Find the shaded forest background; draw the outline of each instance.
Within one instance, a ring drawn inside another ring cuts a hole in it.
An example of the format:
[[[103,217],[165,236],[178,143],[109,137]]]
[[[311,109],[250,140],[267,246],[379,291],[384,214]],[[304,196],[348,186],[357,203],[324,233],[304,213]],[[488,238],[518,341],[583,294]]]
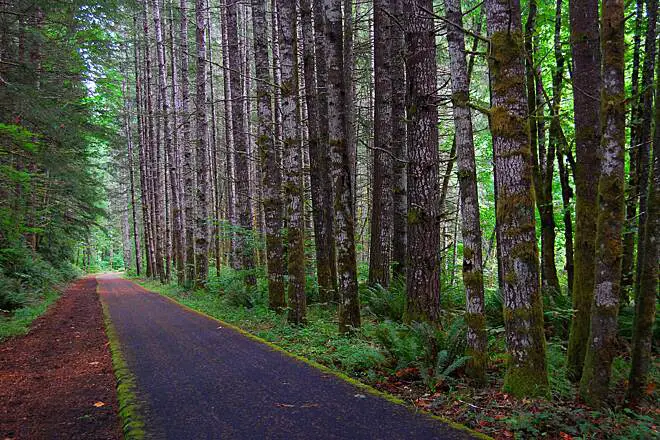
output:
[[[230,0],[116,2],[0,0],[0,320],[26,322],[56,298],[53,287],[87,272],[122,270],[178,300],[242,326],[280,345],[498,437],[551,435],[647,437],[657,434],[658,327],[657,323],[659,147],[657,1],[572,1],[290,0],[237,2]]]

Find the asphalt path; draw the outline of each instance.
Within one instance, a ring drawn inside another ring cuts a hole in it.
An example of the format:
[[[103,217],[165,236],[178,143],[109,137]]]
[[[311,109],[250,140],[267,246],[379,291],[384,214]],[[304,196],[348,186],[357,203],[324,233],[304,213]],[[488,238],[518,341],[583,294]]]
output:
[[[247,337],[217,321],[192,312],[163,297],[115,275],[100,275],[98,289],[102,300],[107,306],[118,337],[125,360],[135,379],[148,437],[158,439],[468,439],[471,435],[414,410],[371,394],[333,375],[324,372]]]

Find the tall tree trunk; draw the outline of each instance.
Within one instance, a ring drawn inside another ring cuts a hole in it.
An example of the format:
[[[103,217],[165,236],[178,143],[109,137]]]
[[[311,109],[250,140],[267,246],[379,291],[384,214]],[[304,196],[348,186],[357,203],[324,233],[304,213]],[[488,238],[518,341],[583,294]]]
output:
[[[181,19],[180,26],[181,70],[181,100],[182,124],[183,172],[185,235],[185,254],[186,258],[185,269],[185,282],[188,287],[192,287],[195,282],[195,197],[194,176],[195,164],[192,149],[190,145],[191,131],[190,93],[189,76],[188,29],[188,0],[180,0],[180,15]]]
[[[466,353],[470,358],[468,365],[468,374],[480,384],[486,381],[485,372],[487,361],[487,337],[485,324],[482,252],[482,238],[480,220],[472,120],[469,106],[469,76],[465,53],[465,43],[462,29],[463,25],[460,0],[445,0],[446,17],[448,22],[454,23],[458,26],[447,26],[447,35],[449,50],[452,91],[452,98],[460,193],[461,230],[463,242],[463,254],[462,271],[466,297],[467,347]]]
[[[289,305],[288,322],[295,324],[303,324],[306,320],[305,272],[304,237],[304,212],[302,164],[302,153],[298,127],[299,123],[298,112],[299,104],[298,92],[299,88],[297,54],[297,17],[295,0],[278,0],[279,41],[281,69],[281,102],[284,173],[283,183],[287,204],[287,210],[288,295]]]
[[[211,165],[211,173],[213,204],[212,236],[214,247],[214,253],[216,277],[220,275],[221,259],[221,249],[220,226],[222,195],[219,172],[219,167],[218,128],[215,95],[215,86],[214,82],[215,76],[214,70],[213,47],[213,38],[212,27],[213,23],[210,4],[210,0],[207,0],[207,31],[208,47],[207,45],[209,88],[209,102],[211,123],[209,139],[209,157]]]
[[[146,116],[144,99],[143,74],[140,61],[140,51],[141,41],[137,36],[137,18],[134,19],[135,35],[134,55],[135,67],[135,87],[137,110],[137,123],[139,143],[138,155],[139,159],[140,181],[143,229],[146,269],[146,276],[150,278],[153,277],[151,228],[149,210],[150,206],[148,184],[148,176],[146,162],[147,135],[145,121]]]
[[[311,0],[302,0],[300,4],[303,41],[303,57],[306,101],[308,116],[310,172],[311,194],[313,207],[312,214],[314,228],[317,274],[320,298],[323,303],[335,299],[337,280],[334,243],[332,231],[332,184],[330,173],[328,150],[328,126],[326,82],[326,67],[322,14],[311,8],[319,9],[318,0],[315,1],[313,7]],[[314,12],[314,28],[312,28],[312,12]]]
[[[328,140],[331,152],[334,195],[334,231],[337,249],[337,263],[339,299],[339,332],[348,332],[360,327],[360,313],[357,278],[357,268],[355,248],[355,226],[353,188],[351,169],[350,147],[347,143],[345,101],[347,97],[344,73],[342,23],[342,15],[341,0],[323,0],[323,6],[326,45],[325,50],[328,69],[327,87],[328,103]]]
[[[179,219],[175,219],[175,229],[178,228],[178,240],[175,240],[176,254],[177,281],[182,287],[185,283],[186,248],[185,237],[184,196],[182,183],[181,168],[181,162],[179,142],[179,125],[181,113],[181,102],[180,98],[178,70],[175,47],[174,28],[174,20],[173,13],[174,5],[170,2],[169,17],[169,37],[170,41],[169,48],[170,65],[172,82],[171,92],[172,112],[172,142],[174,165],[177,169],[173,183],[178,194],[178,199],[179,209],[178,213]]]
[[[632,102],[630,112],[630,144],[628,149],[629,159],[628,179],[626,191],[626,222],[623,239],[622,279],[621,283],[622,303],[627,302],[634,283],[634,255],[638,199],[639,195],[637,166],[639,147],[639,134],[641,122],[641,109],[642,99],[638,99],[639,89],[640,54],[642,27],[644,15],[643,8],[644,0],[636,0],[635,27],[633,37],[633,51],[631,89]]]
[[[149,144],[148,149],[152,158],[149,162],[150,172],[152,182],[151,187],[151,191],[153,195],[152,202],[152,222],[153,238],[155,249],[155,265],[154,272],[158,275],[161,282],[165,284],[166,278],[165,268],[163,262],[163,239],[161,219],[162,199],[159,159],[159,144],[156,138],[158,132],[154,126],[155,119],[152,89],[153,80],[152,76],[151,55],[148,43],[150,40],[150,32],[148,22],[148,13],[149,8],[148,1],[144,0],[143,17],[143,29],[146,41],[146,45],[144,53],[145,58],[146,88],[147,124]]]
[[[393,196],[392,254],[393,272],[394,277],[404,277],[406,273],[407,249],[407,156],[406,123],[405,48],[405,34],[397,25],[390,34],[390,61],[392,89],[392,132],[393,176],[392,186]],[[403,0],[392,0],[392,16],[396,23],[404,23]]]
[[[407,15],[405,23],[407,52],[406,73],[408,128],[408,173],[407,177],[408,197],[408,221],[407,299],[405,317],[407,321],[421,321],[438,322],[440,315],[440,266],[439,255],[440,247],[438,231],[440,226],[439,197],[439,180],[437,88],[434,19],[428,12],[434,8],[431,0],[405,0],[404,5]]]
[[[234,145],[232,122],[232,112],[231,89],[230,82],[231,72],[226,67],[223,72],[224,110],[225,132],[226,160],[226,182],[227,218],[230,227],[227,232],[228,238],[227,242],[228,246],[228,257],[231,267],[238,268],[239,266],[235,253],[235,242],[234,244],[235,233],[233,229],[236,224],[235,202],[234,157],[233,153]],[[221,10],[222,56],[223,66],[229,65],[229,51],[227,33],[227,1],[223,0]]]
[[[371,224],[369,262],[369,283],[388,287],[390,280],[390,249],[392,237],[392,206],[393,202],[392,179],[392,154],[391,150],[392,138],[392,93],[393,85],[390,75],[392,70],[390,65],[392,61],[389,51],[392,26],[390,17],[392,13],[389,0],[374,0],[374,58],[375,104],[373,138],[374,136]]]
[[[580,394],[588,404],[600,407],[608,396],[611,368],[616,349],[617,321],[620,292],[622,254],[622,238],[624,215],[624,158],[625,126],[624,65],[625,44],[624,39],[624,11],[623,0],[602,0],[602,16],[601,40],[603,59],[603,82],[600,119],[603,123],[601,146],[601,173],[598,189],[598,213],[597,224],[594,299],[591,310],[590,331],[580,386]]]
[[[553,136],[552,130],[556,127],[551,124],[550,140],[546,150],[545,145],[545,133],[543,103],[543,86],[540,72],[535,64],[535,58],[537,50],[536,19],[537,6],[536,1],[532,0],[529,5],[529,11],[525,31],[526,70],[528,106],[530,116],[530,140],[533,170],[534,187],[541,225],[541,273],[542,287],[556,294],[560,289],[555,260],[556,225],[554,217],[552,187],[556,146],[556,140]],[[561,0],[556,6],[561,11]],[[552,103],[547,104],[551,106],[552,111]]]
[[[132,137],[131,116],[128,94],[125,79],[122,83],[123,87],[124,103],[124,123],[126,132],[127,148],[129,183],[130,198],[129,200],[131,212],[132,228],[134,247],[136,276],[140,276],[142,272],[141,252],[136,209],[137,211],[135,192],[134,164],[133,141]]]
[[[227,21],[228,59],[229,63],[232,106],[232,124],[234,147],[236,186],[236,208],[238,212],[238,222],[241,229],[236,240],[236,252],[239,257],[241,270],[249,271],[245,279],[247,284],[254,285],[257,281],[251,272],[254,267],[254,250],[251,239],[252,229],[252,218],[250,201],[249,178],[248,141],[245,127],[243,95],[243,79],[241,75],[241,58],[239,49],[237,13],[238,0],[228,0],[227,11]]]
[[[574,260],[575,274],[572,292],[572,303],[575,313],[571,322],[568,352],[568,377],[574,381],[580,381],[590,326],[590,312],[594,289],[596,218],[598,181],[600,174],[599,144],[600,140],[600,120],[601,56],[599,40],[599,29],[598,0],[570,0],[571,43],[573,63],[574,119],[575,126],[576,160],[575,180],[576,190],[576,215],[575,256]]]
[[[519,1],[515,0],[505,3],[495,0],[487,0],[485,4],[487,16],[488,34],[491,42],[489,64],[491,80],[492,105],[490,113],[494,152],[497,213],[502,264],[504,315],[509,362],[503,388],[516,396],[546,395],[548,391],[548,380],[545,353],[545,338],[543,328],[543,308],[540,287],[538,280],[539,273],[538,252],[535,235],[534,194],[530,153],[530,138],[527,116],[523,41]]]
[[[197,57],[196,68],[196,112],[195,116],[196,124],[196,183],[195,198],[196,202],[195,221],[195,287],[204,287],[208,276],[209,230],[209,219],[210,215],[208,206],[209,186],[208,133],[208,123],[206,111],[207,92],[206,83],[208,78],[206,56],[206,23],[205,0],[196,0],[195,10],[196,24],[196,53]]]
[[[571,152],[564,138],[560,143],[561,146],[557,153],[558,168],[562,195],[563,215],[565,243],[564,242],[565,252],[565,268],[567,276],[567,283],[569,295],[572,290],[574,279],[574,256],[573,233],[573,225],[571,213],[571,198],[573,198],[573,191],[570,185],[569,176],[569,169],[564,159],[571,161]]]
[[[648,206],[648,186],[650,170],[650,158],[652,131],[653,107],[653,79],[656,48],[656,28],[658,8],[658,2],[654,0],[647,0],[647,12],[648,20],[645,41],[645,56],[643,66],[641,87],[643,92],[641,96],[641,122],[639,134],[639,146],[637,170],[639,174],[638,184],[639,188],[639,200],[638,233],[637,264],[635,274],[635,299],[639,295],[642,269],[641,263],[646,259],[645,252],[645,235]]]
[[[260,154],[262,173],[263,199],[265,222],[266,253],[268,276],[269,307],[274,310],[279,310],[286,307],[284,276],[284,258],[281,235],[283,211],[281,193],[281,183],[282,179],[279,161],[273,137],[273,118],[271,77],[266,18],[266,0],[252,0],[252,15],[254,34],[254,42],[256,78],[258,129],[256,144]]]
[[[180,194],[178,190],[179,172],[177,164],[175,146],[172,140],[172,131],[170,127],[170,110],[172,106],[167,91],[168,87],[167,74],[165,55],[165,43],[164,43],[160,4],[158,0],[152,0],[152,4],[158,63],[159,90],[162,112],[165,147],[169,169],[169,182],[171,191],[172,207],[172,218],[174,245],[176,249],[176,254],[175,259],[177,271],[177,279],[181,280],[183,277],[183,251],[184,246],[182,238],[183,232],[180,197]]]
[[[627,399],[633,404],[638,403],[645,393],[652,356],[653,334],[658,286],[658,262],[660,258],[660,104],[660,58],[656,65],[657,72],[655,88],[655,131],[653,141],[653,162],[652,175],[649,182],[646,220],[644,252],[643,259],[638,262],[641,267],[639,283],[640,287],[635,302],[636,310],[633,334],[632,363],[627,394]]]

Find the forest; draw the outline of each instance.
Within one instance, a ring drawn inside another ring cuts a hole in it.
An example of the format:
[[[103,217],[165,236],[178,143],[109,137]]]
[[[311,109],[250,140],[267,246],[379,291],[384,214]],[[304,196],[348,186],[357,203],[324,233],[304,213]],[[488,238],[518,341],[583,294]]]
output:
[[[660,256],[660,61],[657,0],[107,0],[0,0],[0,339],[21,332],[58,297],[56,287],[88,273],[124,271],[124,276],[183,304],[237,326],[288,351],[495,438],[653,438],[659,435],[658,279]]]

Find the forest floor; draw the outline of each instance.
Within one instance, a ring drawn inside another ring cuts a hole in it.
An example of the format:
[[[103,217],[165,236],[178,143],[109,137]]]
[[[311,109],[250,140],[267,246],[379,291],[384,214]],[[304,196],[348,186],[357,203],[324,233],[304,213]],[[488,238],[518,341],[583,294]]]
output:
[[[28,334],[10,339],[0,344],[0,439],[121,439],[121,427],[117,416],[118,406],[116,394],[116,382],[104,327],[103,315],[96,289],[96,280],[92,276],[74,282],[44,315],[35,320]]]
[[[99,276],[99,294],[108,311],[127,366],[134,376],[136,394],[147,434],[160,438],[305,439],[461,439],[477,438],[474,433],[401,405],[358,383],[351,383],[326,369],[319,369],[238,331],[221,322],[191,311],[162,296],[115,276]]]

